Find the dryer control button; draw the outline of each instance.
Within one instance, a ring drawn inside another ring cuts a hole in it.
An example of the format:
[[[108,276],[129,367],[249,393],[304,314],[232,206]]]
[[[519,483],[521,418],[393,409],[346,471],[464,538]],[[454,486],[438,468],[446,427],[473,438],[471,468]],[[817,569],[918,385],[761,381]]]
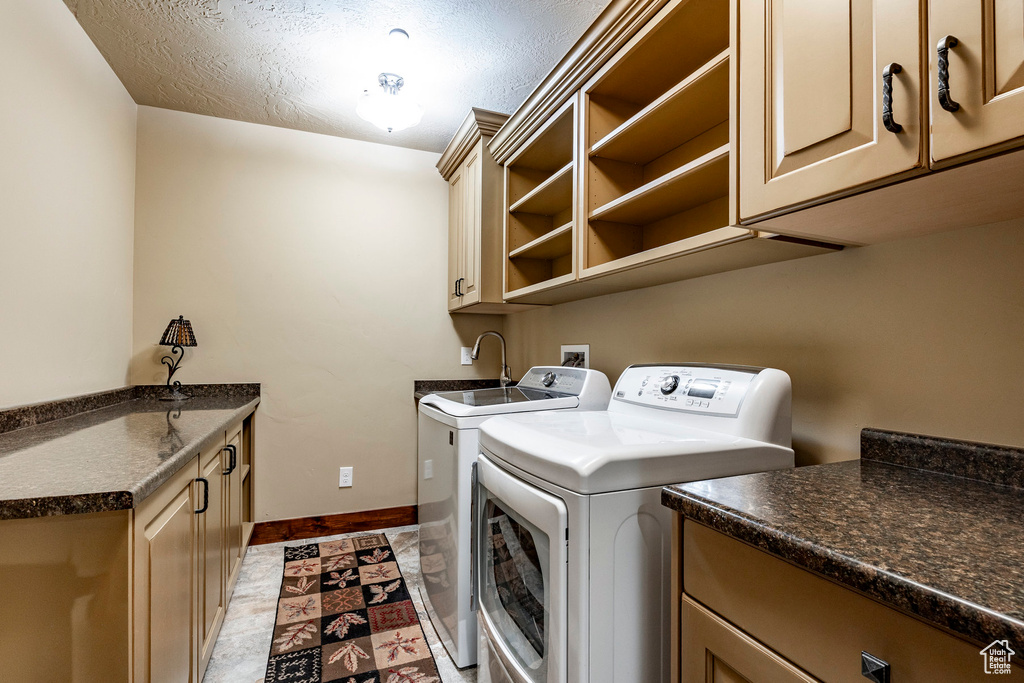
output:
[[[546,387],[550,387],[555,382],[556,376],[554,373],[548,372],[543,376],[542,380],[542,384]]]
[[[663,380],[660,390],[662,394],[667,395],[673,393],[678,388],[679,382],[679,376],[675,375],[672,375]]]

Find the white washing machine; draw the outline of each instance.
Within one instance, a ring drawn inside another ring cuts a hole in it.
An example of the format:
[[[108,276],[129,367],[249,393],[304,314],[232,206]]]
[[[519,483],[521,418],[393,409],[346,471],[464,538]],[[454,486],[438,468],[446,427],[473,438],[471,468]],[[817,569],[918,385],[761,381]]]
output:
[[[433,624],[456,665],[460,668],[476,664],[476,608],[472,593],[472,470],[479,452],[478,435],[480,425],[489,418],[501,414],[544,411],[595,410],[607,408],[611,390],[608,378],[597,370],[556,367],[532,367],[515,387],[431,394],[420,400],[418,422],[418,511],[420,527],[420,562],[424,601]]]
[[[497,417],[481,426],[475,516],[479,605],[479,681],[526,683],[669,683],[670,656],[671,564],[671,511],[661,505],[661,488],[669,484],[792,467],[790,378],[783,371],[739,366],[679,364],[628,367],[618,380],[607,410],[594,412],[546,413]]]

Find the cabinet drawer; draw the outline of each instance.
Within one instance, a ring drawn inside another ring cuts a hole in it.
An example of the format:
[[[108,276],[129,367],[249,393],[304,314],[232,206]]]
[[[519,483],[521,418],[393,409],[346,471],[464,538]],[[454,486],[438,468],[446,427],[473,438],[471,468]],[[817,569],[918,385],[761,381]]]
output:
[[[816,681],[740,631],[687,597],[683,595],[681,614],[681,639],[682,683],[817,683]]]
[[[933,683],[937,681],[983,681],[992,678],[985,675],[979,647],[717,532],[686,519],[683,534],[683,588],[686,593],[813,676],[831,683],[865,683],[861,673],[861,651],[865,651],[891,664],[893,683]],[[999,680],[1024,681],[1021,668],[1014,665],[1012,674]]]

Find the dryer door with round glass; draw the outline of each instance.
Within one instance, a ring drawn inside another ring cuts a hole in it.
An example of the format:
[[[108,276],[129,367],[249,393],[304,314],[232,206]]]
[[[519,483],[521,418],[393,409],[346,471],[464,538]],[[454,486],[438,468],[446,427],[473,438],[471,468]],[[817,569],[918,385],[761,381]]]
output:
[[[496,466],[484,456],[478,459],[477,543],[479,614],[484,632],[505,668],[518,683],[562,683],[566,674],[566,551],[567,511],[563,501],[521,480]]]

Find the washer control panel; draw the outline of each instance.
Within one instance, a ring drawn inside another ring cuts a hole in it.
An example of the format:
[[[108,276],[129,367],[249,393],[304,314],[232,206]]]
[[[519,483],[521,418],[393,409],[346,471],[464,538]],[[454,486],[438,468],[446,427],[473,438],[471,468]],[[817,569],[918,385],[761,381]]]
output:
[[[531,368],[516,386],[523,388],[530,388],[556,392],[578,396],[582,392],[587,375],[587,370],[580,368],[543,366]]]
[[[620,377],[613,391],[613,399],[639,405],[719,416],[736,416],[750,385],[759,372],[759,368],[739,369],[711,366],[687,365],[664,366],[631,366]]]

